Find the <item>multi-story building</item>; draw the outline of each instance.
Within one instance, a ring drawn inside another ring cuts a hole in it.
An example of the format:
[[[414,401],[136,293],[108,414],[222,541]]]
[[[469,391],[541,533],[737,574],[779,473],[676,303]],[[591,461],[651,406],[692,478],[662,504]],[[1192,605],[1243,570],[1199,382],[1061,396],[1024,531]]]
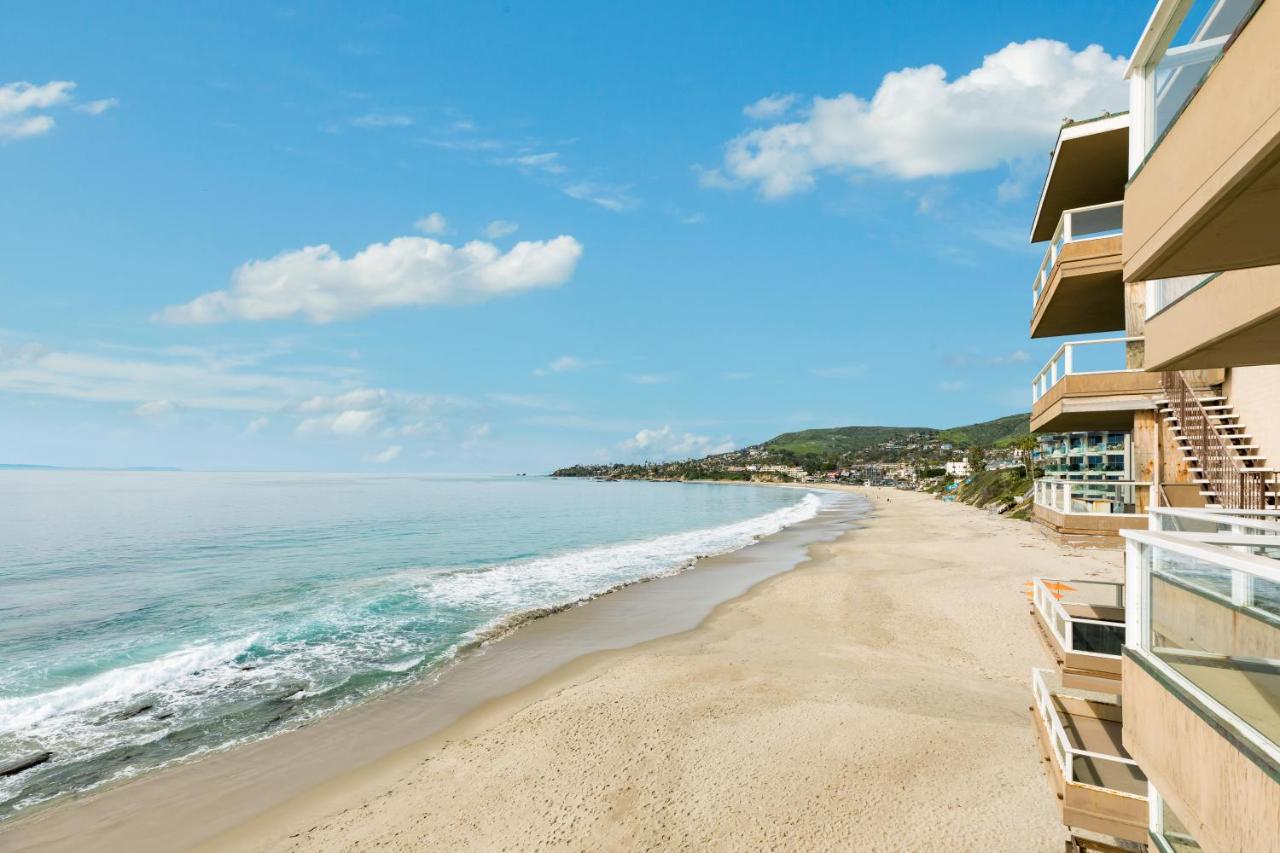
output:
[[[1079,354],[1096,342],[1065,344],[1038,378],[1031,425],[1037,430],[1127,431],[1130,451],[1125,475],[1140,496],[1131,509],[1116,526],[1125,540],[1125,584],[1035,579],[1032,609],[1059,670],[1033,672],[1034,720],[1066,823],[1080,849],[1104,849],[1096,838],[1163,851],[1280,851],[1280,517],[1276,479],[1266,457],[1280,458],[1280,2],[1255,0],[1159,0],[1131,58],[1129,115],[1067,125],[1058,141],[1032,239],[1054,239],[1037,281],[1032,337],[1121,331],[1109,344],[1124,353],[1108,365],[1081,368]],[[1122,211],[1117,233],[1080,239],[1069,204],[1094,210],[1117,201]],[[1069,438],[1046,440],[1054,480],[1093,482],[1088,461],[1073,472]],[[1059,529],[1092,509],[1085,502],[1036,508],[1042,522]],[[1126,177],[1112,201],[1115,146],[1123,124]]]

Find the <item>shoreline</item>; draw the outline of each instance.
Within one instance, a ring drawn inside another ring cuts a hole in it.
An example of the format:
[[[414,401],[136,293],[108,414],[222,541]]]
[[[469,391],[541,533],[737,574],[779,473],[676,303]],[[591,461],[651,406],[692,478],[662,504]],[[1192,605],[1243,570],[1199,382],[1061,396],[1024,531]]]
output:
[[[336,711],[303,726],[223,750],[213,751],[79,794],[64,795],[0,824],[0,849],[83,849],[89,837],[95,850],[187,849],[254,820],[260,813],[316,791],[341,778],[395,758],[397,753],[431,742],[472,718],[481,719],[489,706],[507,706],[551,676],[595,658],[697,628],[716,607],[806,560],[810,545],[832,539],[867,513],[845,498],[841,509],[820,508],[817,514],[731,552],[699,558],[687,569],[630,583],[534,617],[527,617],[468,648],[449,664],[419,682]],[[798,487],[808,491],[854,491],[818,485]],[[207,808],[217,798],[216,818]]]

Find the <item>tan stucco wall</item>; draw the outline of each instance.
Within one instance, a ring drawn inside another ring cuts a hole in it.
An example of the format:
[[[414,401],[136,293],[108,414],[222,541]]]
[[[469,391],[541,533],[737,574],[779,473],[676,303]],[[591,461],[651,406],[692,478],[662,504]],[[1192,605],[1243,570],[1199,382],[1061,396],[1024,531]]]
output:
[[[1122,665],[1124,718],[1123,739],[1126,748],[1206,851],[1272,851],[1280,832],[1280,784],[1127,656]]]
[[[1280,241],[1275,240],[1275,224],[1280,198],[1274,189],[1280,143],[1280,62],[1276,62],[1276,45],[1280,38],[1280,2],[1263,3],[1208,75],[1203,84],[1127,186],[1124,211],[1124,278],[1131,282],[1279,263]]]
[[[1247,432],[1253,436],[1253,443],[1267,459],[1267,467],[1280,467],[1280,365],[1265,365],[1230,369],[1224,385],[1224,393]]]

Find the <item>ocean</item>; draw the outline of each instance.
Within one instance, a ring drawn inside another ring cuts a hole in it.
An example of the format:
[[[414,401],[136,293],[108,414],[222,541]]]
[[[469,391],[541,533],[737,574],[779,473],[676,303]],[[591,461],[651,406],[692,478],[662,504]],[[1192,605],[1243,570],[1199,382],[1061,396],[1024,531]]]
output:
[[[44,764],[0,780],[0,819],[61,794],[84,790],[182,759],[294,728],[338,708],[432,677],[468,648],[500,636],[528,618],[579,603],[629,583],[684,571],[699,556],[728,552],[817,514],[831,495],[792,489],[492,476],[423,476],[12,471],[0,473],[0,764],[34,752],[52,752]]]

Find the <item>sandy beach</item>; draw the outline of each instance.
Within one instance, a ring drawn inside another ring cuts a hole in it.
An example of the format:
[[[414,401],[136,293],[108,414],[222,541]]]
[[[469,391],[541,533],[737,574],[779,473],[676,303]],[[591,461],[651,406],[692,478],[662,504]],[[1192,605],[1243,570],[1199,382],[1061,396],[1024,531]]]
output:
[[[1119,577],[1119,553],[1058,546],[1032,526],[913,493],[867,489],[876,511],[860,528],[809,548],[810,559],[718,606],[690,630],[622,648],[575,657],[511,693],[491,696],[433,735],[386,744],[383,757],[345,772],[318,773],[315,750],[281,760],[288,735],[191,765],[226,763],[240,767],[239,782],[294,768],[294,787],[277,803],[242,820],[252,783],[227,794],[208,779],[180,793],[217,832],[200,846],[207,850],[640,850],[644,849],[807,850],[1060,850],[1064,833],[1045,786],[1028,716],[1030,667],[1048,663],[1028,618],[1022,583],[1034,574]],[[116,820],[99,839],[120,839],[145,825],[128,850],[189,847],[192,809],[166,809],[157,782],[147,800],[144,781],[55,807],[0,831],[0,849],[72,849],[94,826],[81,813],[106,799]]]

